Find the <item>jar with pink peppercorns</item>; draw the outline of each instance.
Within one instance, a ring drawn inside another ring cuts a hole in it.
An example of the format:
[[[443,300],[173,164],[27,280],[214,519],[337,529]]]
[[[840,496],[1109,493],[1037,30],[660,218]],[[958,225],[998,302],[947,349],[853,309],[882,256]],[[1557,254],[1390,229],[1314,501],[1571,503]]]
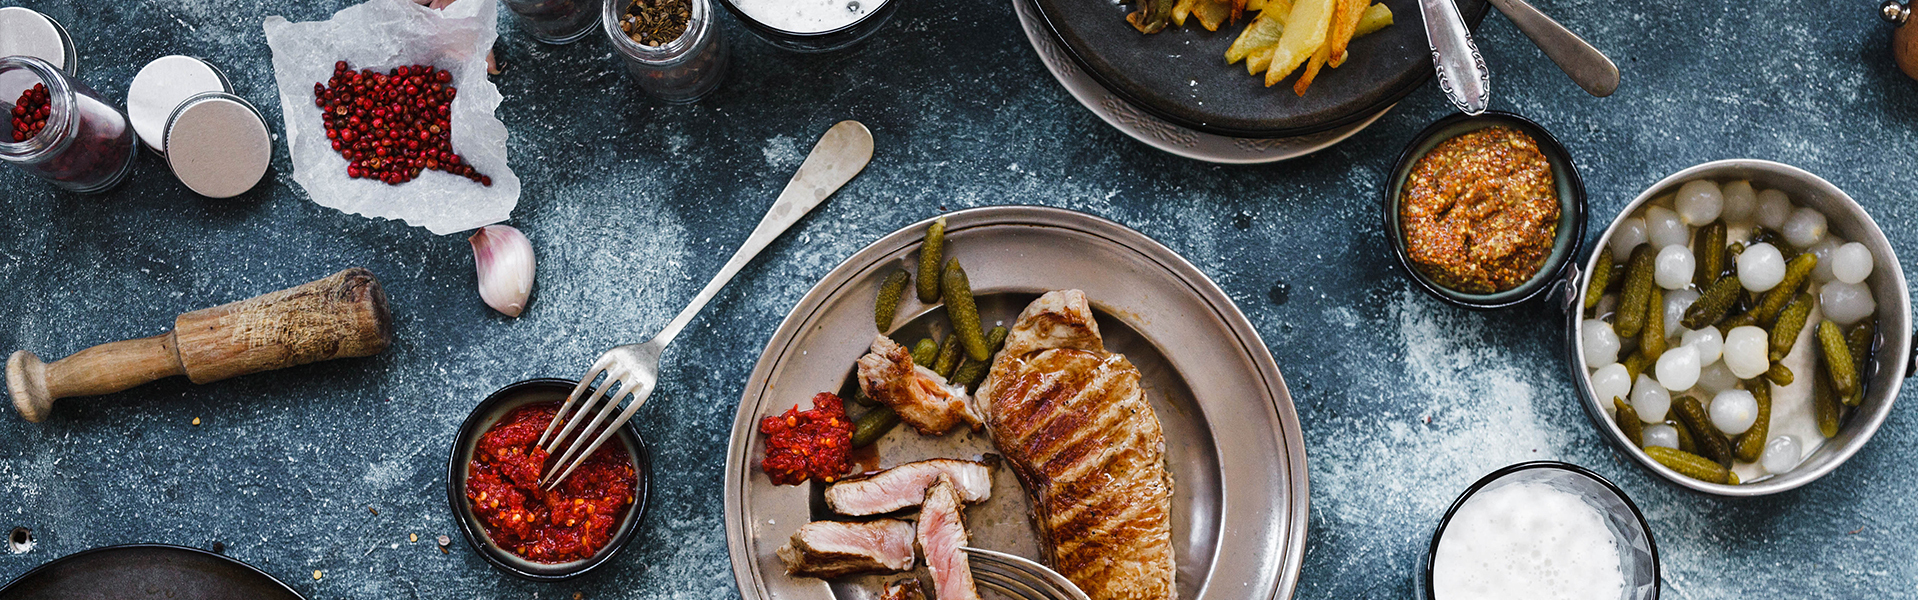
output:
[[[123,110],[105,101],[98,93],[46,61],[28,56],[0,57],[0,108],[7,112],[6,126],[0,129],[0,160],[76,193],[102,192],[121,183],[131,170],[138,139]]]

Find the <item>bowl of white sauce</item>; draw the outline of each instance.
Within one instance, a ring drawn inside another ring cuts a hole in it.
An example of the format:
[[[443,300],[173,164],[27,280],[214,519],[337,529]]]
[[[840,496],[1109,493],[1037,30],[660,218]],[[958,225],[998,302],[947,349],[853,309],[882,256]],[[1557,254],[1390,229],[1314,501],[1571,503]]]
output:
[[[800,52],[823,52],[841,49],[858,43],[879,29],[892,16],[896,3],[889,0],[721,0],[721,4],[757,36],[778,47]]]
[[[1589,469],[1562,462],[1538,461],[1516,464],[1494,471],[1473,484],[1455,501],[1437,527],[1415,578],[1420,597],[1430,600],[1491,599],[1618,600],[1655,600],[1661,591],[1658,550],[1643,515],[1622,490]]]

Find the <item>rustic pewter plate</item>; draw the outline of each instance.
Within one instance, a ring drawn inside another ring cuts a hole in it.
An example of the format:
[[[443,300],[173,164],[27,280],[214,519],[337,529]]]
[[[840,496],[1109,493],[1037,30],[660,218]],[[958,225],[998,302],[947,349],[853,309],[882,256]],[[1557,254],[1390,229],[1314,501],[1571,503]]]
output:
[[[32,570],[0,588],[0,600],[77,599],[103,600],[168,598],[218,600],[302,600],[298,594],[266,573],[230,558],[200,549],[160,544],[135,544],[90,549],[56,559]]]
[[[1263,76],[1248,76],[1243,62],[1228,65],[1222,55],[1250,20],[1249,16],[1210,33],[1190,18],[1184,28],[1169,27],[1152,35],[1141,34],[1123,18],[1140,0],[1032,0],[1044,24],[1072,59],[1107,89],[1144,110],[1181,127],[1224,136],[1244,138],[1286,138],[1321,132],[1358,123],[1389,107],[1430,79],[1434,70],[1417,0],[1377,0],[1392,9],[1394,25],[1350,41],[1348,62],[1338,68],[1325,67],[1302,98],[1291,91],[1296,74],[1269,88],[1264,86]],[[1486,0],[1456,0],[1465,22],[1475,29],[1490,8]]]
[[[947,215],[946,254],[966,265],[985,325],[1009,324],[1029,301],[1046,291],[1078,287],[1093,301],[1108,350],[1125,354],[1142,372],[1142,384],[1165,431],[1168,466],[1174,474],[1173,535],[1179,597],[1184,600],[1284,600],[1294,592],[1304,551],[1308,496],[1304,447],[1297,416],[1280,373],[1253,327],[1219,288],[1185,259],[1139,233],[1103,219],[1061,209],[1009,206],[967,210]],[[774,333],[745,388],[734,425],[724,487],[729,551],[743,597],[809,600],[877,598],[882,584],[908,575],[856,576],[829,581],[787,576],[775,552],[802,523],[833,517],[821,502],[822,485],[774,486],[757,466],[764,448],[757,421],[797,405],[807,408],[814,393],[847,390],[853,365],[875,336],[871,305],[884,276],[915,258],[927,221],[894,232],[853,255],[812,287]],[[974,546],[1039,557],[1025,497],[1009,467],[995,471],[993,498],[967,511]],[[935,457],[976,458],[994,451],[986,432],[957,431],[932,439],[900,426],[876,444],[877,458],[860,465],[868,469]],[[912,341],[948,329],[943,309],[923,306],[908,292],[892,337]],[[922,565],[913,575],[930,584]]]

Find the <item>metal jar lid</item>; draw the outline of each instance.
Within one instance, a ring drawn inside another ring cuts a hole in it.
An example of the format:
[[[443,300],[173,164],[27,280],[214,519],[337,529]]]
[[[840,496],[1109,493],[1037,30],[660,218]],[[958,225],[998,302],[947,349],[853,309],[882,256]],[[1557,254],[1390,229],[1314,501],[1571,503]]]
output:
[[[272,156],[272,142],[265,118],[256,108],[244,99],[226,92],[209,92],[196,95],[179,104],[166,121],[161,145],[171,150],[166,155],[168,165],[177,178],[195,193],[212,198],[226,198],[236,196],[254,187],[265,174]]]
[[[165,136],[168,119],[183,102],[198,95],[210,92],[222,92],[231,94],[234,90],[222,72],[205,61],[189,56],[174,55],[158,58],[144,66],[133,79],[128,92],[128,116],[141,141],[150,149],[164,155],[166,151]]]
[[[68,33],[57,21],[39,12],[21,7],[0,7],[0,56],[25,55],[45,60],[71,76],[76,74],[77,66],[74,45]]]

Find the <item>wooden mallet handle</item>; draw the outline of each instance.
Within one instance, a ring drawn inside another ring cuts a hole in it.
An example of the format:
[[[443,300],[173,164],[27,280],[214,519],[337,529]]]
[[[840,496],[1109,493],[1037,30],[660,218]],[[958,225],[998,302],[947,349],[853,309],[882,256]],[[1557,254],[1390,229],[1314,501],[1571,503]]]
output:
[[[27,350],[16,351],[7,362],[6,379],[16,410],[29,422],[43,421],[57,399],[113,393],[166,377],[185,375],[195,383],[207,383],[232,377],[338,358],[371,356],[384,350],[392,340],[392,320],[386,297],[375,276],[363,268],[351,268],[303,285],[228,304],[178,315],[172,331],[151,337],[107,343],[84,350],[49,364]]]

